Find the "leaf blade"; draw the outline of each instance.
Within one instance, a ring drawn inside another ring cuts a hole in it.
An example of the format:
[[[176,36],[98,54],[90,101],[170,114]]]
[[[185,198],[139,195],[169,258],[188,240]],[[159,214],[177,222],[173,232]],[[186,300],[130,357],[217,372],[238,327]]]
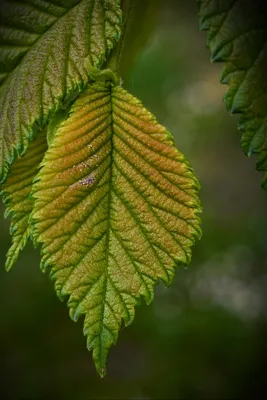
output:
[[[34,240],[42,244],[42,268],[49,268],[59,297],[69,296],[68,304],[71,318],[76,321],[81,315],[85,315],[84,328],[88,348],[92,349],[96,368],[102,377],[105,373],[106,358],[111,345],[116,343],[121,324],[129,325],[134,317],[134,308],[142,296],[148,304],[153,298],[155,285],[160,278],[169,285],[174,273],[174,266],[178,264],[187,265],[191,256],[191,246],[200,234],[198,213],[199,201],[197,196],[198,184],[182,154],[175,148],[171,136],[142,105],[139,101],[119,87],[107,86],[95,83],[73,105],[69,119],[59,128],[43,161],[43,167],[33,188],[35,203],[32,219],[35,231]]]
[[[239,128],[242,134],[241,145],[247,156],[254,154],[258,157],[256,169],[267,171],[267,127],[266,123],[267,119],[267,78],[266,74],[267,56],[267,46],[266,9],[264,1],[251,2],[238,0],[227,0],[223,2],[215,0],[199,0],[199,11],[200,29],[207,30],[207,44],[210,49],[212,61],[219,61],[226,62],[221,77],[221,82],[229,86],[224,98],[227,109],[230,113],[240,113]],[[267,174],[265,174],[262,184],[263,188],[267,189]]]
[[[120,33],[121,13],[119,0],[114,1],[108,0],[74,0],[68,2],[70,8],[52,23],[40,24],[45,33],[34,38],[30,48],[11,65],[11,69],[0,89],[0,106],[1,110],[0,133],[0,177],[2,181],[6,178],[9,168],[9,164],[13,162],[17,155],[22,156],[27,149],[28,143],[34,138],[36,131],[47,123],[48,118],[74,97],[85,87],[89,80],[89,74],[84,60],[89,60],[93,66],[100,67],[106,59],[118,38]],[[17,17],[16,23],[26,20],[24,7],[32,7],[22,2],[21,18]],[[4,65],[6,59],[0,47],[0,59]],[[27,28],[32,19],[30,12]],[[32,4],[39,4],[38,0],[32,0]],[[5,10],[5,6],[1,6]]]
[[[11,269],[17,260],[20,252],[25,246],[30,236],[30,231],[29,218],[33,208],[33,200],[29,197],[32,189],[32,184],[40,163],[47,148],[46,136],[46,132],[40,132],[35,141],[30,144],[28,151],[25,156],[21,158],[17,158],[11,168],[9,176],[2,186],[1,193],[3,197],[3,201],[6,207],[6,216],[10,215],[11,219],[10,232],[12,236],[12,244],[7,253],[5,266],[7,271]]]

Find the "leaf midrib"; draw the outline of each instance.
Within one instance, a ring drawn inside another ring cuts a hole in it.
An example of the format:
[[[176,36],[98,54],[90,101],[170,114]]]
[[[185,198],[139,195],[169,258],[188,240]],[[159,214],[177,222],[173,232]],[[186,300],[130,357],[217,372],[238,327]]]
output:
[[[100,338],[100,359],[101,371],[100,369],[101,374],[104,373],[105,361],[105,355],[103,356],[103,349],[102,336],[104,324],[104,314],[106,302],[107,288],[109,273],[108,275],[109,265],[109,254],[110,236],[111,226],[110,222],[111,212],[112,192],[113,176],[113,160],[114,146],[113,142],[114,132],[113,126],[114,122],[113,115],[113,103],[112,90],[112,86],[108,87],[109,93],[108,95],[110,100],[110,119],[111,117],[110,126],[111,131],[110,144],[111,148],[110,153],[110,175],[108,187],[108,196],[107,201],[108,207],[107,224],[106,243],[105,250],[106,248],[105,257],[105,290],[103,294],[103,301],[101,313],[101,327],[99,336]]]

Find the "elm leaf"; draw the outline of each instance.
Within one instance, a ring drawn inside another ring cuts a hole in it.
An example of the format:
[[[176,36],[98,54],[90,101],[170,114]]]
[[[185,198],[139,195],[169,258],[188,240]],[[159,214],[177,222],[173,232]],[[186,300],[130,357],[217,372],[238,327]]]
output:
[[[245,0],[198,0],[199,8],[200,28],[207,31],[207,44],[210,49],[212,61],[224,61],[225,65],[221,77],[221,82],[229,86],[225,96],[226,107],[230,113],[240,113],[239,128],[242,133],[241,144],[244,151],[248,156],[256,154],[258,159],[257,164],[257,170],[267,171],[267,27],[266,23],[267,11],[265,0],[251,1]],[[265,174],[262,186],[267,190],[267,174]]]
[[[27,149],[29,143],[35,136],[36,131],[44,126],[52,115],[63,106],[72,101],[85,87],[89,80],[89,75],[85,65],[87,60],[94,66],[100,68],[115,45],[120,35],[121,15],[120,0],[41,0],[30,0],[26,2],[21,0],[3,0],[0,5],[0,30],[1,34],[0,49],[0,106],[1,113],[0,128],[0,181],[5,181],[10,165],[17,156],[22,156]]]
[[[18,157],[12,165],[7,179],[2,186],[1,194],[3,197],[3,201],[6,207],[6,216],[11,215],[11,221],[10,232],[12,236],[12,244],[8,251],[6,259],[6,270],[9,271],[15,263],[18,257],[20,250],[23,250],[30,236],[30,232],[29,217],[33,208],[33,201],[30,197],[30,195],[34,178],[37,173],[39,165],[47,148],[46,132],[44,131],[39,133],[36,139],[30,143],[27,153],[22,158]]]
[[[34,209],[32,214],[33,234],[34,241],[42,245],[42,270],[49,270],[59,298],[67,296],[70,317],[75,321],[84,314],[84,333],[87,337],[87,349],[92,349],[94,362],[100,375],[104,376],[107,355],[111,346],[116,343],[121,324],[129,325],[134,319],[135,307],[143,297],[148,304],[153,300],[155,284],[161,279],[168,285],[172,280],[175,266],[185,266],[190,262],[192,245],[200,235],[199,220],[200,203],[198,197],[199,184],[183,155],[176,149],[171,135],[139,101],[123,89],[108,82],[104,83],[97,82],[89,86],[73,105],[68,119],[62,123],[54,135],[33,186]]]

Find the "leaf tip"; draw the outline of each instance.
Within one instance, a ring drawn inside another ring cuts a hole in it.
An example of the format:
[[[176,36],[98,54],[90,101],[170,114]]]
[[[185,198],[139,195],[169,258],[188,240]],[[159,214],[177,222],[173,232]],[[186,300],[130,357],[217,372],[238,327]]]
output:
[[[6,255],[5,268],[6,272],[9,272],[12,268],[16,262],[17,261],[20,249],[21,248],[16,248],[16,246],[13,242]]]
[[[13,263],[9,261],[11,260],[7,259],[5,263],[5,268],[6,272],[9,272],[13,266],[14,265],[14,261]]]
[[[91,343],[87,343],[87,348],[89,351],[93,350],[93,360],[95,367],[96,371],[101,378],[103,379],[105,376],[107,371],[106,370],[106,366],[108,351],[108,349],[107,348],[105,352],[102,352],[103,349],[95,347],[95,343],[89,342]]]
[[[105,377],[106,373],[106,368],[101,367],[103,368],[97,369],[97,371],[98,373],[102,379]]]

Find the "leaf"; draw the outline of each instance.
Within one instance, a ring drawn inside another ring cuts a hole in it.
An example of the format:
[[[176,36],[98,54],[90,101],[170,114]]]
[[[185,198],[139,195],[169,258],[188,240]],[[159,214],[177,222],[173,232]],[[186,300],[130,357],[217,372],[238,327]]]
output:
[[[30,143],[29,148],[25,156],[17,159],[11,167],[10,173],[6,181],[2,186],[1,194],[3,195],[3,200],[6,207],[6,216],[11,215],[11,223],[10,232],[12,235],[12,244],[8,251],[6,259],[6,270],[10,270],[17,260],[20,250],[23,250],[30,235],[29,217],[33,208],[33,200],[29,197],[32,187],[33,180],[36,174],[41,161],[47,148],[46,134],[44,131],[37,136],[36,140]]]
[[[230,113],[241,113],[239,128],[242,133],[241,145],[248,156],[258,154],[257,170],[267,171],[267,47],[266,2],[262,0],[258,1],[224,0],[199,0],[200,29],[208,30],[207,37],[207,44],[211,51],[211,61],[225,61],[225,66],[221,78],[222,83],[228,84],[229,88],[225,96],[226,107]],[[267,174],[264,175],[263,187],[267,189]]]
[[[94,83],[73,105],[70,116],[57,131],[45,156],[33,187],[35,203],[32,216],[34,242],[42,243],[42,270],[50,269],[50,277],[54,280],[57,293],[60,298],[69,295],[68,303],[71,318],[75,321],[84,314],[84,333],[87,337],[87,349],[93,349],[93,357],[98,372],[104,377],[106,359],[110,346],[116,343],[119,329],[122,323],[129,325],[133,320],[135,306],[143,296],[148,304],[153,298],[153,288],[160,278],[167,284],[171,283],[175,265],[187,265],[191,257],[191,247],[200,233],[198,213],[200,204],[197,195],[198,183],[184,157],[175,147],[171,136],[143,106],[140,102],[120,87],[107,84]]]
[[[6,0],[0,4],[1,15],[0,24],[1,35],[0,50],[0,68],[2,85],[0,89],[0,107],[1,111],[0,132],[0,181],[6,178],[9,167],[17,155],[22,156],[27,149],[29,141],[33,139],[36,131],[47,123],[51,115],[67,103],[72,102],[89,81],[89,76],[86,66],[86,61],[98,68],[104,63],[119,37],[121,20],[120,0],[56,0],[51,1],[37,0],[20,1],[16,0]]]
[[[1,75],[0,84],[2,84],[8,76],[20,62],[23,57],[34,44],[55,22],[65,14],[74,6],[79,3],[79,0],[67,1],[59,1],[57,5],[50,1],[30,0],[26,3],[22,1],[3,0],[0,5],[0,23],[1,27],[0,46],[0,67]]]

